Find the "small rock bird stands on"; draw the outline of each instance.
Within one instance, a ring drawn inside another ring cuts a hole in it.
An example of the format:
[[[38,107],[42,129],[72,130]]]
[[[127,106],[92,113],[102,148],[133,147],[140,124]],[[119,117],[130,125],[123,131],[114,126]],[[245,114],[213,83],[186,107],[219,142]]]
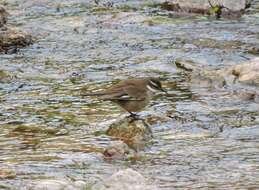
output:
[[[130,115],[134,117],[137,115],[132,112],[138,112],[140,111],[147,106],[156,91],[162,91],[166,93],[166,92],[162,87],[161,83],[158,79],[154,78],[141,78],[137,79],[129,79],[121,81],[118,83],[105,90],[98,92],[93,93],[85,94],[85,96],[97,96],[101,99],[104,100],[108,100],[114,102],[120,106],[125,110],[130,113]]]

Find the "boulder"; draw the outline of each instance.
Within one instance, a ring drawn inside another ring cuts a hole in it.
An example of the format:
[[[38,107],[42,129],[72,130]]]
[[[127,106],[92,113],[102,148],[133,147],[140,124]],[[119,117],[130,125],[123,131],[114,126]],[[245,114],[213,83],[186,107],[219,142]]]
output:
[[[133,170],[134,169],[127,169],[125,170],[121,170],[115,173],[110,177],[102,182],[97,184],[92,187],[93,190],[157,190],[158,188],[156,186],[148,184],[146,179],[139,173],[138,172]]]

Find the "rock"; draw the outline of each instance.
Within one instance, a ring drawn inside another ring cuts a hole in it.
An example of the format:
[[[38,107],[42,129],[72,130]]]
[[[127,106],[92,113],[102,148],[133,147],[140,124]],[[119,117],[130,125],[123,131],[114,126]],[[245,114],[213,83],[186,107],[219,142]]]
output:
[[[190,71],[190,72],[195,70],[197,69],[197,65],[195,65],[195,63],[193,61],[189,60],[177,60],[173,63],[175,63],[176,67],[182,69],[186,71]]]
[[[33,40],[31,35],[26,33],[27,32],[22,32],[16,29],[12,28],[6,28],[3,30],[0,29],[0,52],[11,53],[15,53],[18,48],[24,47],[29,45],[33,43]]]
[[[216,88],[222,88],[222,87],[227,85],[226,82],[225,75],[224,75],[218,70],[214,70],[198,69],[198,68],[192,72],[189,78],[192,86],[206,87],[211,88],[209,87]],[[229,80],[232,85],[232,83],[234,81]]]
[[[170,0],[161,4],[161,8],[174,11],[181,12],[197,13],[202,14],[206,14],[215,15],[218,17],[222,17],[220,16],[227,17],[232,16],[234,17],[241,16],[241,13],[250,5],[251,1],[252,0],[199,0],[187,0],[189,1],[183,0]]]
[[[11,81],[11,80],[16,78],[17,77],[13,74],[7,71],[0,70],[0,82],[3,83],[7,83]]]
[[[118,120],[111,124],[106,132],[106,134],[122,141],[127,144],[130,148],[132,148],[137,151],[143,149],[147,143],[148,141],[152,136],[152,132],[149,125],[148,125],[146,121],[138,119],[139,120],[133,120],[133,118],[126,117]]]
[[[39,181],[32,187],[30,187],[30,189],[35,190],[85,190],[87,188],[87,184],[85,182],[81,181],[76,181],[72,183],[72,182],[64,180],[41,180],[43,181]]]
[[[14,28],[6,27],[2,27],[6,24],[7,20],[7,16],[9,15],[5,9],[3,8],[5,7],[0,6],[0,52],[10,53],[14,53],[16,52],[18,48],[24,47],[29,45],[32,44],[33,40],[31,35],[27,34],[26,32],[22,32]]]
[[[210,6],[223,6],[233,11],[237,11],[244,10],[251,2],[251,0],[209,0],[187,0],[189,1],[183,0],[171,0],[168,2],[176,3],[174,4],[179,4],[180,7],[184,8],[195,9],[199,9],[208,10],[212,7]]]
[[[241,64],[233,67],[232,70],[232,74],[237,77],[237,78],[239,82],[244,84],[259,85],[259,58],[258,58],[251,60],[251,61],[244,64]]]
[[[231,67],[218,70],[207,70],[196,66],[190,61],[179,61],[175,62],[176,67],[177,67],[186,71],[192,72],[191,79],[192,82],[197,83],[196,79],[197,80],[199,80],[202,78],[209,81],[209,83],[215,82],[216,81],[222,85],[233,85],[238,82],[244,84],[254,85],[258,86],[259,84],[259,58],[257,58],[250,61],[234,66]]]
[[[55,135],[62,129],[59,129],[51,127],[40,126],[28,124],[24,124],[19,125],[15,126],[17,125],[12,126],[15,128],[11,131],[12,134],[29,133],[29,134],[33,133],[38,134],[36,133],[40,134]]]
[[[7,20],[8,12],[3,8],[5,7],[0,6],[0,28],[6,24]]]
[[[138,172],[133,170],[134,169],[125,169],[127,170],[122,170],[115,173],[110,177],[107,179],[102,183],[97,184],[92,187],[93,190],[156,190],[158,189],[156,186],[147,184],[147,180],[139,173]]]
[[[189,61],[178,61],[174,64],[179,68],[191,73],[188,78],[190,81],[190,85],[192,86],[220,88],[224,87],[228,87],[228,89],[233,89],[235,95],[244,100],[252,100],[258,103],[259,92],[258,88],[259,84],[259,57],[250,61],[227,68],[216,70],[199,68]]]
[[[7,168],[0,168],[0,179],[12,179],[16,177],[16,172],[14,170]]]
[[[103,153],[103,154],[106,160],[107,159],[121,159],[125,158],[126,155],[130,153],[130,150],[127,144],[126,144],[122,141],[112,141],[110,145],[107,147]]]

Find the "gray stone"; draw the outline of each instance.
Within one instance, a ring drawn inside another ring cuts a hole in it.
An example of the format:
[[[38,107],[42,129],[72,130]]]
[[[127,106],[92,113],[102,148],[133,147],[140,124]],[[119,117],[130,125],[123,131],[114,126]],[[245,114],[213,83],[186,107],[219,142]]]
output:
[[[107,179],[102,183],[97,184],[92,187],[93,190],[156,190],[158,189],[156,186],[148,184],[146,179],[139,173],[138,172],[133,170],[134,169],[125,169],[127,170],[122,170],[115,173],[110,177]]]

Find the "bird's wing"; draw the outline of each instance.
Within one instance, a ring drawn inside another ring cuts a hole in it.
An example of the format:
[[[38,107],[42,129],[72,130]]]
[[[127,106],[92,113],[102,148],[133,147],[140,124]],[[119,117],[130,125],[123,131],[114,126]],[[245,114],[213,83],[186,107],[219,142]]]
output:
[[[128,85],[123,88],[124,93],[129,97],[131,97],[128,99],[135,100],[140,100],[140,101],[145,99],[146,94],[146,90],[142,88],[138,88],[136,85],[132,84],[133,85]]]
[[[141,101],[145,99],[146,93],[146,89],[141,86],[136,85],[135,81],[129,80],[125,82],[125,81],[120,82],[117,84],[106,90],[94,93],[89,94],[91,95],[95,95],[99,97],[100,99],[105,100],[113,100],[124,101],[122,100],[129,101]]]
[[[108,90],[107,90],[105,95],[101,96],[102,99],[106,100],[110,100],[127,101],[141,101],[145,98],[143,98],[144,92],[140,92],[141,90],[135,88],[137,87],[133,84],[124,85],[118,84],[117,84],[112,88]]]

